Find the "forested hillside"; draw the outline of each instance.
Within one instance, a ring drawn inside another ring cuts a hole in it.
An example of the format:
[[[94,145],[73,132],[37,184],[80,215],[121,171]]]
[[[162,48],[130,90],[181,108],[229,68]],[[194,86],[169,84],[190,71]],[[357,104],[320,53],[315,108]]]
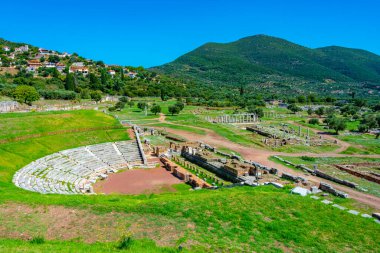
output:
[[[348,95],[352,92],[363,95],[379,96],[380,74],[380,56],[361,50],[338,47],[328,47],[316,49],[307,48],[282,39],[263,35],[258,35],[241,39],[235,42],[225,44],[217,43],[208,43],[181,57],[171,63],[155,68],[159,72],[179,77],[185,77],[199,82],[211,84],[227,84],[235,86],[247,86],[257,90],[265,88],[274,92],[286,90],[291,90],[297,93],[301,93],[310,91]]]

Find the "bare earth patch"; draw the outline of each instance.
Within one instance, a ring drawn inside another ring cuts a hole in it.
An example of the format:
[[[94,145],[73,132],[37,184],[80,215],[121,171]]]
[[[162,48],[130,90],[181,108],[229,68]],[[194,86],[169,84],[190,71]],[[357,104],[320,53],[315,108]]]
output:
[[[30,239],[36,236],[43,236],[49,240],[76,240],[88,243],[98,242],[109,242],[119,240],[122,235],[129,234],[138,239],[143,238],[149,238],[153,240],[160,246],[174,246],[177,240],[181,238],[184,234],[195,231],[195,224],[186,219],[180,220],[175,220],[161,215],[149,214],[122,213],[114,212],[103,214],[96,214],[88,210],[69,208],[58,206],[45,206],[33,207],[22,204],[11,203],[9,204],[0,205],[0,238],[9,238]]]

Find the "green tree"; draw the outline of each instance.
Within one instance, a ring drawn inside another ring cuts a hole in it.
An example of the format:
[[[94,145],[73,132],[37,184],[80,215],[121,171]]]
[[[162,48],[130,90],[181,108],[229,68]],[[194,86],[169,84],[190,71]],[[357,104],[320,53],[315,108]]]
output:
[[[124,70],[121,66],[120,71],[120,77],[123,82],[125,78],[124,75]]]
[[[23,103],[30,105],[32,105],[32,102],[35,101],[39,100],[40,96],[36,89],[34,87],[25,85],[19,85],[21,86],[17,86],[14,92],[14,97],[18,102]]]
[[[298,96],[297,99],[299,103],[305,103],[306,101],[306,100],[305,96]]]
[[[135,103],[132,101],[132,100],[128,102],[128,104],[130,108],[133,107]]]
[[[314,112],[312,108],[308,108],[307,113],[308,115],[312,115]]]
[[[183,102],[179,101],[177,101],[175,105],[176,106],[180,108],[180,112],[181,111],[183,110],[185,106]]]
[[[129,101],[129,98],[125,96],[121,97],[120,96],[119,101],[126,103]]]
[[[91,92],[90,97],[91,95],[91,99],[97,102],[100,102],[102,98],[102,94],[101,91],[98,90],[96,91]]]
[[[301,108],[297,106],[294,104],[290,104],[288,107],[288,109],[294,113],[301,111]]]
[[[48,62],[54,63],[58,63],[60,60],[59,56],[57,55],[50,55],[48,58]]]
[[[325,110],[325,108],[324,107],[320,107],[316,109],[315,112],[320,118],[323,114],[324,116]]]
[[[137,107],[141,110],[143,110],[148,107],[148,104],[144,102],[138,102]]]
[[[116,103],[115,106],[116,109],[121,110],[125,108],[125,103],[121,101],[120,101]]]
[[[98,77],[93,73],[89,73],[88,78],[89,78],[90,88],[94,90],[97,90],[101,88],[100,81]]]
[[[154,105],[153,105],[150,111],[156,115],[157,113],[161,113],[161,109],[160,105],[156,105],[158,104]]]
[[[66,75],[65,85],[64,85],[66,90],[70,90],[74,91],[75,89],[75,78],[73,74],[70,73]]]
[[[179,114],[179,113],[181,110],[178,106],[174,105],[173,106],[169,106],[168,109],[170,114],[171,112],[172,117],[174,114]]]
[[[247,107],[247,108],[248,113],[254,113],[260,118],[264,117],[264,112],[262,108],[254,106],[255,105],[251,105]]]
[[[319,120],[317,118],[313,118],[309,120],[309,124],[316,125],[320,124],[319,123]]]
[[[343,118],[339,118],[334,115],[327,118],[325,122],[326,122],[330,129],[334,129],[336,132],[336,134],[339,134],[339,131],[342,131],[346,129],[346,122]]]

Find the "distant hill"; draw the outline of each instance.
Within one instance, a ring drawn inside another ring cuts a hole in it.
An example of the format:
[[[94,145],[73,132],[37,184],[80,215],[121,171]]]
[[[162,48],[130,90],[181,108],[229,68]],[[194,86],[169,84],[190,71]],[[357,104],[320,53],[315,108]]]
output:
[[[282,39],[264,35],[247,37],[231,43],[208,43],[180,57],[174,61],[154,69],[159,72],[210,84],[247,85],[255,87],[266,87],[270,89],[281,87],[293,88],[298,91],[307,90],[321,91],[339,93],[341,89],[349,88],[356,90],[367,86],[366,92],[377,94],[380,83],[380,56],[363,50],[345,48],[336,46],[312,49],[298,45]]]

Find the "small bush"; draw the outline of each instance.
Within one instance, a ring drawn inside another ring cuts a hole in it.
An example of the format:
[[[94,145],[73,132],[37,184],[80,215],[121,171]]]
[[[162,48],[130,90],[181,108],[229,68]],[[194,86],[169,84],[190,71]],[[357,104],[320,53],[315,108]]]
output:
[[[314,162],[315,160],[315,158],[313,157],[305,156],[301,156],[301,159],[305,161],[309,161]]]
[[[126,236],[124,235],[120,240],[118,245],[117,248],[117,249],[121,250],[125,250],[130,248],[132,243],[132,238],[130,236]]]
[[[313,118],[309,120],[309,124],[315,125],[319,124],[319,120],[317,118]]]
[[[36,236],[38,237],[33,237],[30,241],[30,243],[35,244],[44,244],[45,242],[45,238],[41,236]]]

